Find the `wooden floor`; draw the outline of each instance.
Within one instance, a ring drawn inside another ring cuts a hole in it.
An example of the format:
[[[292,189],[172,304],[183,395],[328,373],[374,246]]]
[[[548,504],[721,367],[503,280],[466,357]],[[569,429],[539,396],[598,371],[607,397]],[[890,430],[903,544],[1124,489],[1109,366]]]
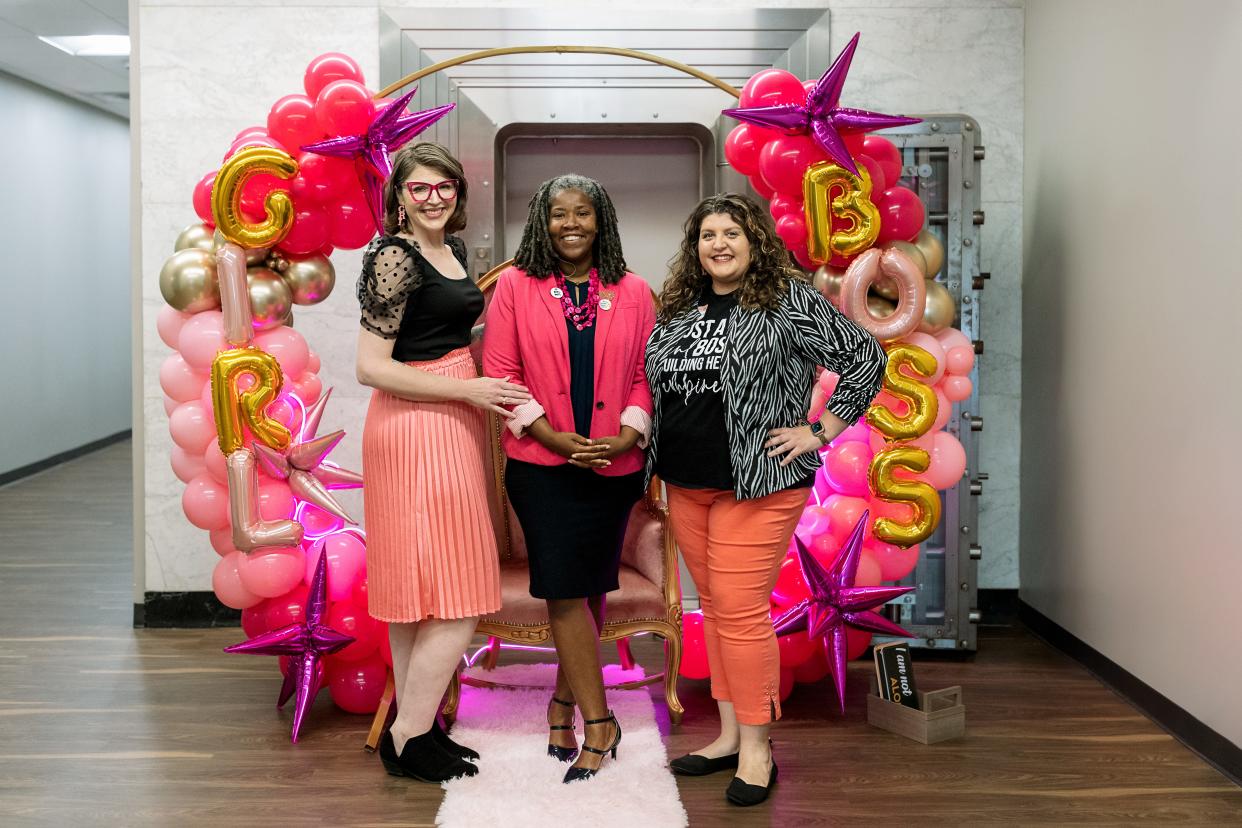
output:
[[[322,693],[296,747],[288,742],[289,718],[273,708],[278,685],[273,659],[224,655],[220,648],[241,638],[240,630],[132,630],[129,444],[123,442],[0,490],[0,825],[432,825],[441,790],[388,777],[361,746],[370,719],[340,713]],[[846,716],[840,717],[829,682],[798,687],[773,735],[782,778],[769,805],[743,812],[723,802],[727,775],[679,781],[692,826],[761,826],[895,824],[944,825],[1021,824],[1242,824],[1242,792],[1069,660],[1020,629],[984,629],[974,661],[920,661],[921,686],[964,685],[969,732],[965,739],[928,748],[871,728],[864,722],[865,663],[851,666]],[[678,755],[710,740],[712,706],[704,682],[682,682],[686,721],[668,734],[669,755]],[[634,653],[651,667],[659,663],[654,642],[639,641]]]

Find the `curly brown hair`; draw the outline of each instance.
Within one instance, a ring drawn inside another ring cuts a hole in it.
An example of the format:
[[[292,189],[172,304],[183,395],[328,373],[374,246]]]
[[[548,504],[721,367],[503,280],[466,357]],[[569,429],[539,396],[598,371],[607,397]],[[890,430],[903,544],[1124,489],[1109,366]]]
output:
[[[445,226],[445,234],[454,234],[464,230],[467,224],[467,212],[468,184],[461,164],[446,148],[431,142],[420,142],[404,146],[392,157],[393,172],[385,182],[383,188],[384,218],[383,223],[386,234],[395,234],[405,229],[398,220],[399,194],[400,186],[416,167],[423,166],[430,168],[447,179],[456,179],[459,188],[454,204],[454,209]]]
[[[661,307],[659,317],[661,321],[671,320],[698,303],[702,291],[710,282],[710,277],[702,267],[698,252],[700,229],[704,219],[711,214],[727,214],[742,228],[750,245],[750,265],[737,291],[738,303],[742,308],[775,310],[788,291],[791,280],[807,281],[806,275],[793,264],[788,251],[776,232],[768,211],[744,195],[726,193],[707,197],[697,206],[685,222],[681,246],[670,267],[670,274],[660,295]]]

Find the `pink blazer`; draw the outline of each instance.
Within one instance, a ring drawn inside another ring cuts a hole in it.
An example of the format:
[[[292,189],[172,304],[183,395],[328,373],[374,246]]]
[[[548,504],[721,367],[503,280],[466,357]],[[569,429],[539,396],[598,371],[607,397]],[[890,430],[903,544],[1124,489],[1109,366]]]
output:
[[[558,432],[575,430],[570,395],[570,371],[566,322],[559,300],[550,295],[554,280],[531,278],[514,266],[500,273],[486,316],[484,333],[483,374],[500,378],[507,376],[528,388],[534,399],[513,409],[516,415],[502,434],[502,449],[513,459],[543,465],[557,465],[569,462],[525,434],[525,429],[542,415]],[[601,298],[609,298],[612,307],[597,311],[594,364],[595,398],[590,438],[617,436],[622,425],[630,425],[642,434],[639,444],[596,472],[610,477],[628,474],[644,468],[643,450],[650,435],[652,398],[644,370],[645,347],[654,325],[654,309],[649,286],[642,278],[628,271],[619,283],[611,286],[601,285]]]

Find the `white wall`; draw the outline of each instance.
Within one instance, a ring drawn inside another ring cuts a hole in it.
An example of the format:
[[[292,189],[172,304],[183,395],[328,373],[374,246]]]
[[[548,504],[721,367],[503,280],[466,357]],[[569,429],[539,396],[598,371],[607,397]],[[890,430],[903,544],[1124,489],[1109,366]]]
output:
[[[262,121],[279,96],[298,90],[305,65],[315,54],[339,50],[357,59],[374,85],[379,65],[379,9],[393,6],[474,7],[478,2],[431,2],[430,0],[276,3],[274,0],[137,0],[138,107],[142,192],[140,192],[145,539],[142,550],[146,590],[208,590],[215,559],[204,533],[190,526],[180,511],[181,486],[167,465],[171,444],[163,411],[157,369],[168,350],[157,338],[153,320],[162,302],[155,277],[180,228],[194,220],[189,194],[200,175],[216,167],[230,140],[242,128]],[[979,119],[990,154],[984,168],[984,259],[995,275],[985,297],[984,468],[992,476],[984,500],[982,586],[1017,586],[1017,377],[1021,320],[1015,314],[1020,281],[1022,10],[1020,0],[976,0],[965,7],[944,0],[899,0],[899,5],[847,1],[739,3],[738,0],[694,0],[679,6],[703,8],[705,37],[710,38],[711,9],[761,7],[831,7],[834,49],[859,29],[864,33],[846,89],[849,104],[887,111],[965,111]],[[337,253],[338,288],[323,305],[298,310],[296,324],[322,356],[324,385],[336,386],[323,428],[350,431],[333,460],[360,469],[360,431],[368,398],[352,377],[357,308],[351,291],[360,262],[356,253]],[[574,8],[615,8],[615,3],[590,0],[568,9],[561,3],[528,1],[489,4],[564,9],[571,15]],[[668,7],[660,0],[629,3],[640,14]]]
[[[129,130],[125,120],[0,72],[0,280],[0,306],[5,310],[0,329],[0,422],[0,475],[128,429],[131,423],[129,237]]]
[[[1236,477],[1242,454],[1236,435],[1242,402],[1237,336],[1242,287],[1237,242],[1242,200],[1230,145],[1242,129],[1237,83],[1242,74],[1242,5],[1228,0],[1205,0],[1176,8],[1157,2],[1043,0],[1029,5],[1026,16],[1025,316],[1021,594],[1025,601],[1228,738],[1242,745],[1242,662],[1238,658],[1237,590],[1242,582],[1242,545],[1237,532]]]

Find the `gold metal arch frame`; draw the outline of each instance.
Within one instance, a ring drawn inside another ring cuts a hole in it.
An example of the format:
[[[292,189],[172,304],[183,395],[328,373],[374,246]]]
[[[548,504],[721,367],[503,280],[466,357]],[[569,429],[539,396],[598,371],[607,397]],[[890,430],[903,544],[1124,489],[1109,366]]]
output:
[[[445,60],[411,73],[380,91],[376,97],[385,97],[422,78],[451,67],[495,57],[519,54],[595,54],[617,56],[661,65],[701,80],[727,93],[735,98],[740,97],[740,90],[716,77],[688,65],[653,54],[624,48],[599,46],[548,45],[544,46],[523,46],[505,47],[476,51]]]

